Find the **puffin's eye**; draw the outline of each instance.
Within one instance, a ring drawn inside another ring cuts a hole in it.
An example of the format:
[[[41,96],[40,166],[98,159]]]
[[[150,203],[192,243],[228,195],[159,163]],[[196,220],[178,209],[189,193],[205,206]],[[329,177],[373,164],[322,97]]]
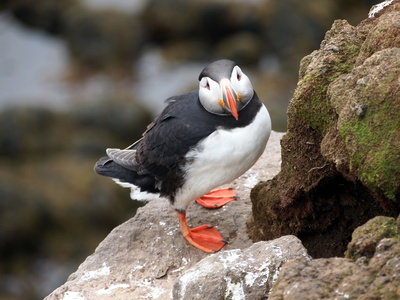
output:
[[[236,66],[235,70],[236,68],[236,76],[238,81],[240,81],[242,77],[242,73],[240,68],[237,66]]]

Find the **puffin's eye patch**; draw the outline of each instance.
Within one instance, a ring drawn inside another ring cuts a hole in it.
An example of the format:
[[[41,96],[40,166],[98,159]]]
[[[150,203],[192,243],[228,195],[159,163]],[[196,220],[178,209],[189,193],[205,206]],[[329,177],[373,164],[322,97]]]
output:
[[[202,87],[207,88],[209,91],[210,89],[210,85],[207,79],[208,78],[203,77],[205,78],[202,78],[200,83]]]
[[[234,70],[236,71],[236,77],[238,81],[240,81],[242,77],[242,72],[241,70],[237,65]]]

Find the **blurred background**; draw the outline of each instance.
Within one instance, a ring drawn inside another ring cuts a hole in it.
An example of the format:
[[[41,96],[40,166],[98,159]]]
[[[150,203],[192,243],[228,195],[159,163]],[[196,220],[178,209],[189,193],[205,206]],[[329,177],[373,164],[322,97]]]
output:
[[[119,187],[110,180],[96,175],[92,169],[98,158],[104,154],[107,147],[126,147],[140,137],[146,126],[164,107],[166,98],[196,89],[198,85],[197,77],[206,64],[220,58],[234,59],[249,76],[258,94],[270,111],[274,131],[286,131],[286,109],[296,85],[300,59],[317,48],[335,19],[345,19],[354,26],[366,18],[370,7],[381,1],[353,0],[191,0],[40,0],[1,0],[0,5],[0,284],[0,299],[41,299],[64,282],[68,277],[114,227],[133,216],[140,203],[130,200],[129,191]]]

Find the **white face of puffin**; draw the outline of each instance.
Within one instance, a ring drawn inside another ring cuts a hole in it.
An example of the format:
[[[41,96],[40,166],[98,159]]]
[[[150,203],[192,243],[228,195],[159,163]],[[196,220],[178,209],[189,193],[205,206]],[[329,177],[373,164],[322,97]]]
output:
[[[238,113],[252,98],[254,94],[254,89],[249,79],[242,71],[239,66],[235,66],[232,71],[231,78],[224,78],[217,82],[209,77],[202,77],[199,86],[199,94],[200,102],[207,111],[214,114],[223,115],[228,115],[232,114],[237,121],[239,117]]]

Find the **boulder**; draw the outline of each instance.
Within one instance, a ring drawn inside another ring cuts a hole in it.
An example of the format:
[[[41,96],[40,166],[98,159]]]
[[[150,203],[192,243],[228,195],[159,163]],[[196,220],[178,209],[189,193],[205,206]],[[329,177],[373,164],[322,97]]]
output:
[[[352,258],[325,258],[310,260],[303,258],[292,260],[284,265],[268,300],[317,299],[400,299],[400,236],[399,217],[397,225],[395,218],[376,217],[357,229],[349,246],[348,253],[353,253]],[[366,254],[365,245],[369,246]],[[367,240],[375,242],[366,242]]]
[[[398,223],[394,218],[379,216],[372,219],[362,226],[357,228],[352,235],[352,241],[348,245],[345,257],[355,260],[362,257],[369,259],[373,257],[375,253],[377,246],[382,239],[389,238],[394,238],[398,240],[400,239],[400,217],[397,219]]]
[[[310,259],[305,248],[301,243],[299,239],[293,236],[285,236],[275,240],[266,242],[259,242],[243,250],[237,249],[222,252],[215,255],[206,257],[181,275],[174,286],[173,293],[173,299],[197,299],[201,300],[206,299],[210,300],[225,299],[263,299],[267,297],[271,288],[278,276],[282,265],[287,261],[296,258]]]
[[[400,69],[400,41],[398,32],[400,27],[400,1],[387,1],[385,6],[355,27],[344,20],[337,20],[326,34],[320,48],[301,60],[298,84],[288,109],[288,131],[282,140],[282,170],[273,180],[258,184],[251,192],[254,220],[250,227],[250,235],[254,241],[273,239],[283,235],[294,234],[300,238],[312,257],[343,256],[354,229],[377,215],[396,216],[400,213],[400,118],[400,87],[399,83]]]
[[[134,217],[117,227],[100,243],[95,252],[82,263],[76,272],[70,275],[67,282],[50,294],[46,299],[114,299],[169,299],[178,277],[204,258],[215,256],[215,254],[207,254],[188,244],[181,234],[178,221],[175,213],[166,199],[154,199],[138,210]],[[222,236],[230,242],[218,255],[224,255],[229,258],[233,252],[250,247],[252,243],[247,234],[246,220],[251,216],[251,206],[249,195],[250,189],[262,178],[271,178],[279,172],[280,166],[280,147],[279,142],[283,134],[272,132],[270,139],[265,152],[257,163],[247,172],[231,184],[241,198],[217,210],[210,210],[193,203],[188,210],[188,224],[193,227],[206,223],[212,224],[218,228]],[[287,253],[283,248],[282,253]]]

